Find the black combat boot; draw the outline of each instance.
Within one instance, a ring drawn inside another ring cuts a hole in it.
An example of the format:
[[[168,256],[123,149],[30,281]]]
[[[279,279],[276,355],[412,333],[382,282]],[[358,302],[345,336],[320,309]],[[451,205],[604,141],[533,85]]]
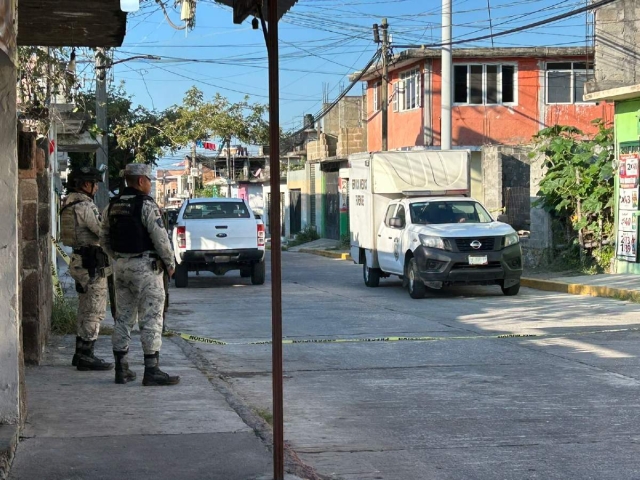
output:
[[[78,371],[101,371],[110,370],[114,367],[113,363],[109,363],[99,358],[95,357],[94,353],[95,341],[93,341],[83,341],[83,344],[77,367]]]
[[[143,380],[143,386],[157,386],[174,385],[178,384],[180,380],[180,376],[171,376],[159,369],[159,352],[155,352],[154,354],[145,354],[144,356],[145,368]]]
[[[125,384],[136,379],[136,374],[129,369],[128,358],[128,351],[114,351],[115,363],[115,384]]]
[[[75,352],[73,356],[72,362],[72,366],[73,366],[77,367],[81,353],[83,345],[83,341],[81,337],[76,335],[76,339]]]

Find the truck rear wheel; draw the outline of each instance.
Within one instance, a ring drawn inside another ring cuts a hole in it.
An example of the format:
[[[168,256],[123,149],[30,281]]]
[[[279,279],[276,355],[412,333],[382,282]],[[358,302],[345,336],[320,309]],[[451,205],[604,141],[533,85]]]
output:
[[[176,265],[174,276],[176,288],[186,288],[188,285],[188,268],[186,264],[183,263]]]
[[[262,261],[254,263],[251,267],[251,283],[254,285],[263,285],[265,282],[266,271],[264,259]]]
[[[378,287],[379,285],[381,273],[380,269],[375,268],[371,268],[367,265],[366,260],[366,256],[363,265],[363,274],[364,282],[367,287]]]
[[[420,299],[425,297],[426,291],[426,287],[420,278],[417,263],[415,258],[411,258],[407,266],[407,274],[408,288],[411,298],[416,299]]]

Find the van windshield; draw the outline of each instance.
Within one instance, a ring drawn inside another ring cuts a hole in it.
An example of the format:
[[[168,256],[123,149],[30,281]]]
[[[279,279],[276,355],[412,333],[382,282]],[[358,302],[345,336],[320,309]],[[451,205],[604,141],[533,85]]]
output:
[[[236,202],[222,202],[210,201],[212,202],[191,203],[186,206],[183,216],[184,219],[209,219],[218,218],[222,219],[235,218],[250,218],[250,213],[244,202],[240,201]]]
[[[438,224],[461,223],[489,223],[494,221],[484,208],[479,203],[472,201],[457,201],[425,201],[412,203],[410,206],[410,211],[412,223],[417,224]]]

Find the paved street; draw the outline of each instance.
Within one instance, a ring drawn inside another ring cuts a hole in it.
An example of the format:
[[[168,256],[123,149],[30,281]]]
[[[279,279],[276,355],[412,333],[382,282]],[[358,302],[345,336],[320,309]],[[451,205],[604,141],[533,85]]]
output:
[[[574,296],[523,289],[518,297],[503,297],[498,287],[466,288],[432,293],[422,300],[412,300],[397,280],[383,280],[379,289],[368,289],[363,285],[360,265],[298,253],[283,252],[284,334],[288,339],[376,338],[390,336],[438,336],[438,341],[405,342],[320,343],[285,345],[285,438],[303,461],[330,478],[403,480],[434,479],[640,479],[639,441],[640,393],[640,305],[608,299]],[[246,344],[270,338],[270,284],[257,287],[233,272],[224,277],[191,274],[189,289],[171,289],[170,328],[232,343],[221,347],[197,343],[198,349],[228,380],[235,392],[252,408],[271,410],[270,346]],[[497,338],[501,334],[526,334],[538,337]]]

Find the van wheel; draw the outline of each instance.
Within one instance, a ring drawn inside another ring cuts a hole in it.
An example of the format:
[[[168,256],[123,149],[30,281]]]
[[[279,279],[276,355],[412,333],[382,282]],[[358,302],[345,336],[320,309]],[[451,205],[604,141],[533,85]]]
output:
[[[381,273],[380,269],[368,267],[366,260],[366,256],[363,265],[363,274],[364,282],[367,287],[378,287],[379,285]]]
[[[250,277],[251,275],[251,283],[254,285],[263,285],[265,282],[266,271],[265,264],[264,260],[261,261],[253,264],[252,263]]]
[[[251,276],[251,266],[242,266],[240,269],[240,274],[241,278],[247,278]]]
[[[176,265],[174,276],[176,288],[186,288],[188,285],[188,266],[184,263]]]
[[[415,299],[419,299],[423,298],[426,294],[426,287],[420,278],[417,263],[415,258],[411,258],[407,266],[407,276],[408,290],[411,298]]]
[[[501,285],[501,289],[504,295],[507,296],[514,296],[518,294],[519,292],[520,286],[520,282],[516,283],[518,284],[513,285],[510,287],[505,288],[505,287]]]

